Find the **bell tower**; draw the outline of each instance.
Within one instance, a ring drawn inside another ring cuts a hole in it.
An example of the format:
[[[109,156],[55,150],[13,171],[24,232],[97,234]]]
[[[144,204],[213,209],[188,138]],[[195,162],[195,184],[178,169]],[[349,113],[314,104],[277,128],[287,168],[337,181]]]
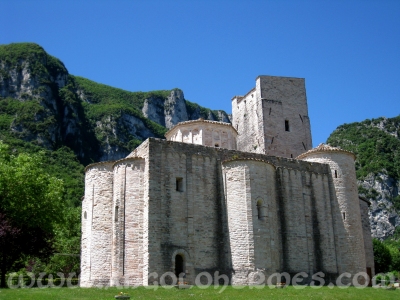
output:
[[[305,80],[301,78],[266,76],[258,76],[256,79],[256,87],[254,88],[244,96],[235,96],[232,100],[233,125],[239,134],[237,139],[238,149],[242,151],[259,153],[290,158],[294,158],[312,148],[312,141],[305,86]]]

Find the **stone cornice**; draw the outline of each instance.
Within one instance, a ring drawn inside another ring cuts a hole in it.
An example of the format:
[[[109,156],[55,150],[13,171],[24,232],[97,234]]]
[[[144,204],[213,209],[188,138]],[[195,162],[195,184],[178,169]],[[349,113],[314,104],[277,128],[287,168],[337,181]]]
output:
[[[144,158],[143,157],[135,156],[130,156],[132,157],[127,156],[127,157],[117,160],[114,162],[113,167],[114,169],[115,165],[116,165],[121,162],[126,161],[139,159],[137,160],[141,160],[140,159],[144,160]]]
[[[117,160],[111,161],[105,161],[89,164],[89,165],[85,167],[84,172],[86,173],[88,169],[93,167],[96,166],[101,165],[112,164],[112,168],[114,168],[115,165],[120,162],[125,161],[139,159],[145,159],[141,157],[135,157],[137,156],[132,157],[128,157],[130,156]]]
[[[227,126],[234,130],[234,132],[236,132],[238,134],[237,130],[229,123],[216,121],[205,120],[201,118],[198,118],[200,119],[180,122],[178,123],[172,128],[168,131],[166,132],[164,136],[166,137],[174,131],[178,129],[180,126],[184,125],[188,125],[198,123],[205,123],[219,125]]]
[[[242,158],[238,157],[240,158],[232,158],[222,161],[222,164],[229,163],[227,162],[242,161],[254,161],[263,162],[268,164],[276,168],[276,166],[271,162],[266,160],[254,158]]]
[[[84,169],[85,174],[86,173],[88,169],[94,166],[101,165],[109,164],[113,163],[112,164],[116,162],[117,161],[101,161],[103,162],[98,162],[87,165]]]

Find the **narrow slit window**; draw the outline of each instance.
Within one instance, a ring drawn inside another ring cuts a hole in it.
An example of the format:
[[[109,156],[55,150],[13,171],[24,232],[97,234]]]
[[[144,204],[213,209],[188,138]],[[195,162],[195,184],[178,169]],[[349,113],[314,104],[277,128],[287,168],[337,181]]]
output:
[[[271,141],[271,145],[274,141],[274,137],[272,137]]]
[[[262,204],[260,200],[257,202],[257,209],[258,219],[262,219]]]
[[[270,108],[269,111],[269,115],[271,115],[271,112],[272,108]]]
[[[303,119],[301,115],[299,113],[299,116],[302,122],[303,122]]]
[[[302,143],[304,150],[307,150],[305,145],[303,141]]]
[[[293,154],[291,154],[291,158],[293,158]]]
[[[337,170],[335,170],[335,178],[339,177],[337,175]]]
[[[343,216],[343,220],[346,220],[346,216],[344,211],[342,214]]]
[[[177,177],[176,180],[176,191],[183,192],[183,178],[179,177]]]
[[[84,219],[87,219],[87,212],[85,210],[84,215]]]
[[[289,122],[288,120],[285,120],[285,131],[289,131],[288,132],[290,131]]]
[[[118,218],[119,208],[117,205],[115,208],[115,214],[114,218],[115,222],[118,222]]]

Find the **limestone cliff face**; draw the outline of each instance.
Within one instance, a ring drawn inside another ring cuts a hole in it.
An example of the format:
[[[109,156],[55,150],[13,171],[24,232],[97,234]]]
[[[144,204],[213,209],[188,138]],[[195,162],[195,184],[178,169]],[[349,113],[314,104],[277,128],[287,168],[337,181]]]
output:
[[[99,159],[101,161],[117,160],[125,157],[130,153],[123,145],[129,144],[129,140],[128,136],[140,137],[144,138],[153,137],[154,133],[144,124],[142,120],[129,114],[123,114],[119,117],[115,118],[111,116],[108,116],[100,121],[97,121],[95,130],[100,134],[104,134],[104,140],[101,146],[101,155]]]
[[[144,115],[151,120],[169,129],[170,129],[178,123],[183,121],[194,120],[201,118],[208,120],[220,121],[224,122],[231,123],[228,115],[222,110],[213,111],[209,110],[185,100],[183,91],[179,89],[174,89],[167,98],[161,98],[153,97],[145,99],[142,111]]]
[[[369,215],[370,219],[372,237],[383,239],[391,236],[394,232],[396,227],[400,225],[400,218],[394,206],[392,199],[399,195],[400,182],[388,176],[387,174],[380,173],[376,175],[370,174],[364,179],[358,181],[358,184],[364,188],[366,192],[361,194],[371,202]]]
[[[165,119],[165,125],[167,128],[171,128],[179,122],[186,120],[188,120],[188,117],[185,104],[183,92],[180,90],[176,89],[171,92],[171,94],[164,103],[166,116]]]
[[[64,145],[73,148],[79,156],[84,157],[86,152],[83,148],[84,143],[82,136],[87,130],[83,127],[85,123],[82,107],[75,99],[68,72],[60,61],[46,54],[40,46],[32,44],[31,46],[36,52],[28,53],[16,61],[0,57],[0,95],[9,106],[13,99],[19,102],[12,104],[20,106],[20,110],[15,112],[15,115],[10,125],[10,131],[14,136],[50,149]]]

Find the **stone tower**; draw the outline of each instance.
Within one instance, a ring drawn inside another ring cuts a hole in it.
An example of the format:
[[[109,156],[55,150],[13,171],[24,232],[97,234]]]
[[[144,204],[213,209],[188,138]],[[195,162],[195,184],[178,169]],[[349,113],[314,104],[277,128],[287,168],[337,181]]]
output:
[[[333,208],[336,212],[336,215],[340,215],[342,219],[336,220],[336,229],[337,243],[339,246],[337,250],[342,253],[338,256],[338,261],[339,273],[348,272],[353,275],[357,273],[366,271],[366,262],[362,223],[361,221],[360,202],[358,194],[358,190],[354,163],[355,157],[353,153],[327,145],[321,144],[319,146],[299,156],[298,158],[307,161],[328,164],[332,174],[334,188],[336,193],[337,203]]]
[[[244,96],[235,96],[232,100],[232,110],[233,118],[232,123],[234,127],[239,133],[237,141],[238,150],[291,158],[296,157],[307,150],[311,149],[312,145],[311,133],[305,87],[305,80],[301,78],[266,76],[259,76],[256,80],[256,86]]]
[[[113,192],[113,162],[100,162],[88,166],[85,170],[85,195],[82,204],[82,220],[81,275],[81,287],[87,287],[92,286],[94,282],[105,285],[109,284],[111,269],[111,253],[112,247],[111,243],[113,236],[112,227],[109,225],[112,224]]]

